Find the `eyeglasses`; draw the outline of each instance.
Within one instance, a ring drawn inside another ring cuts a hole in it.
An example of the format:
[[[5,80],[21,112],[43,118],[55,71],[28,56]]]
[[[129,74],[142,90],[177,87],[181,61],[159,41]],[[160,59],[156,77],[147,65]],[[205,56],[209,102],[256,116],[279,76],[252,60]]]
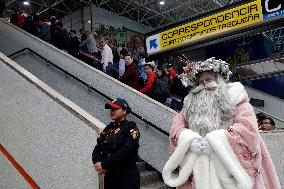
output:
[[[261,122],[262,125],[267,124],[272,124],[269,122]]]

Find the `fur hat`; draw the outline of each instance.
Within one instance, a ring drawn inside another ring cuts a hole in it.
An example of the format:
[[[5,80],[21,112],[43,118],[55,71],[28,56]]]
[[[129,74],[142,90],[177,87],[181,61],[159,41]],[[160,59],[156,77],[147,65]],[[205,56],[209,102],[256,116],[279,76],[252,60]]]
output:
[[[221,75],[222,75],[225,80],[229,80],[229,78],[232,73],[229,69],[229,64],[226,62],[219,59],[220,60],[216,60],[215,57],[213,57],[204,61],[194,62],[190,64],[186,67],[185,66],[184,71],[188,78],[191,82],[196,84],[197,76],[199,74],[206,71],[212,71]]]

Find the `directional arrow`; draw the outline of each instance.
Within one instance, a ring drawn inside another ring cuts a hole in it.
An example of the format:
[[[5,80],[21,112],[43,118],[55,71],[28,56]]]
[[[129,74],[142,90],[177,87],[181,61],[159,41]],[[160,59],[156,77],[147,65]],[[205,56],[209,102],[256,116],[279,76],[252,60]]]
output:
[[[157,42],[156,44],[157,39],[152,39],[154,40],[150,40],[150,49],[154,48],[155,49],[158,47]]]

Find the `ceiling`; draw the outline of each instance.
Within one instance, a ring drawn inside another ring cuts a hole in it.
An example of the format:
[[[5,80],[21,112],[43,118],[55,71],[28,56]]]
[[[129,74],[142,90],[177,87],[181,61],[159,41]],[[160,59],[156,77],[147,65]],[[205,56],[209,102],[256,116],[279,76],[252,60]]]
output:
[[[97,5],[112,12],[114,12],[122,16],[124,16],[141,23],[156,29],[163,27],[167,25],[181,21],[200,14],[205,13],[210,11],[227,5],[238,0],[164,0],[165,4],[160,6],[160,0],[101,0]]]
[[[204,13],[226,6],[234,2],[240,1],[242,0],[164,0],[165,4],[160,6],[160,0],[29,0],[31,6],[28,8],[23,5],[23,0],[5,0],[7,8],[11,10],[12,8],[23,7],[31,12],[52,15],[56,16],[60,18],[73,12],[81,7],[90,5],[90,3],[94,5],[128,18],[133,20],[139,23],[152,27],[153,29],[157,29],[198,15]]]

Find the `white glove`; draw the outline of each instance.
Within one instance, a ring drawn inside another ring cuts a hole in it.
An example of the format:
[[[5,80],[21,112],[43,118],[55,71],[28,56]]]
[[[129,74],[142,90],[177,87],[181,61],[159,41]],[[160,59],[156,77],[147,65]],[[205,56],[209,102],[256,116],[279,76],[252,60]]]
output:
[[[189,147],[190,151],[196,154],[202,154],[201,147],[201,142],[202,138],[194,138],[194,140],[193,138]]]
[[[190,151],[192,151],[194,153],[199,155],[204,154],[209,156],[211,154],[212,150],[212,148],[210,144],[206,138],[194,138],[191,142],[190,147],[189,145]]]
[[[213,151],[211,145],[206,138],[202,138],[201,144],[202,148],[202,153],[208,155],[209,156],[212,152]]]

